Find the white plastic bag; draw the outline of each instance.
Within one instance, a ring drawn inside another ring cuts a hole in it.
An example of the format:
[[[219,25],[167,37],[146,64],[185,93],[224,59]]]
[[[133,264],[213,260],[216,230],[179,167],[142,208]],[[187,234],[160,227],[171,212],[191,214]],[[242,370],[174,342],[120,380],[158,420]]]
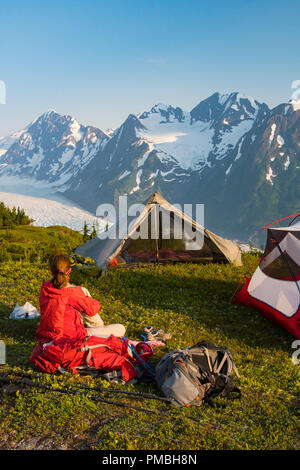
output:
[[[11,319],[31,319],[40,316],[39,312],[37,310],[33,305],[28,302],[27,302],[22,306],[21,306],[17,303],[14,308],[9,317]]]

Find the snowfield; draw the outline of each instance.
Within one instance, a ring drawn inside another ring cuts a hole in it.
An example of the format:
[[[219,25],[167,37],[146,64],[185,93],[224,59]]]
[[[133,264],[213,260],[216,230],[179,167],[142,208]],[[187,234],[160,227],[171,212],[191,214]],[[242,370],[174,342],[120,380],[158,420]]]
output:
[[[146,128],[146,130],[137,130],[137,137],[146,141],[153,145],[154,143],[156,149],[164,154],[174,158],[183,169],[195,168],[199,162],[206,163],[209,152],[213,149],[212,140],[215,131],[209,128],[208,123],[197,123],[192,126],[187,118],[184,122],[179,122],[175,120],[161,124],[162,116],[156,112],[147,118],[140,120]]]
[[[222,122],[228,127],[220,131],[214,127],[213,121],[194,121],[192,124],[191,114],[187,112],[182,111],[182,121],[179,121],[170,110],[167,122],[161,112],[174,109],[171,106],[160,104],[154,107],[150,112],[142,113],[138,117],[146,129],[139,129],[135,132],[138,138],[146,142],[165,156],[165,158],[171,158],[176,160],[181,168],[185,170],[197,170],[202,169],[205,165],[209,165],[208,160],[209,154],[214,151],[218,155],[216,159],[221,160],[225,156],[229,149],[235,146],[242,136],[250,130],[257,113],[257,105],[252,106],[255,110],[253,115],[242,115],[238,124],[231,126],[225,118]],[[243,97],[238,95],[238,99]]]
[[[4,202],[5,205],[11,208],[16,207],[24,208],[26,214],[35,220],[34,221],[33,225],[40,226],[45,226],[60,225],[68,227],[74,230],[81,231],[85,221],[90,227],[98,221],[99,230],[104,229],[105,225],[104,221],[91,213],[80,208],[70,201],[61,199],[61,201],[32,196],[18,194],[6,192],[0,192],[0,201]]]

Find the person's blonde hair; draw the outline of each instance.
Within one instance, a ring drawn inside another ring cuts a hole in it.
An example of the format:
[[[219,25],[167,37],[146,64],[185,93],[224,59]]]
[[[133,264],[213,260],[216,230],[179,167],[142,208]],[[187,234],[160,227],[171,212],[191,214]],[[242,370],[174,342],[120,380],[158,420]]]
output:
[[[50,269],[53,276],[51,280],[52,285],[56,288],[59,289],[66,287],[68,283],[70,278],[71,268],[71,261],[69,256],[64,254],[55,254],[50,257],[49,262]]]

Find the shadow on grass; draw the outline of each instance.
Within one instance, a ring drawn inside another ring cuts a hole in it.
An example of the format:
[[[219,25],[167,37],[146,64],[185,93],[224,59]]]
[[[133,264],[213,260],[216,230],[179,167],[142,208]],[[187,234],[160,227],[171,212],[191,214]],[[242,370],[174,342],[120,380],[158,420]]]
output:
[[[261,347],[281,349],[290,352],[290,345],[293,338],[288,333],[269,322],[256,310],[237,304],[231,304],[229,300],[237,286],[237,281],[224,278],[224,280],[216,278],[195,276],[191,268],[191,275],[186,276],[186,271],[184,276],[170,272],[152,269],[140,269],[133,272],[125,270],[116,278],[108,276],[105,281],[109,292],[117,299],[125,303],[145,308],[158,309],[187,315],[200,323],[206,328],[212,330],[217,327],[229,338],[235,338],[242,341],[250,347]]]
[[[30,363],[30,356],[35,345],[25,344],[8,344],[6,347],[6,365],[13,367],[21,367],[27,369],[33,369]]]
[[[6,361],[8,365],[13,366],[29,367],[30,365],[29,358],[35,343],[35,334],[39,320],[38,319],[24,320],[15,320],[9,319],[9,315],[12,309],[8,305],[0,304],[0,339],[4,340],[6,347]]]
[[[9,315],[11,311],[11,309],[8,305],[0,304],[0,335],[5,337],[9,337],[19,342],[25,343],[28,342],[33,342],[35,339],[35,335],[38,323],[39,323],[39,318],[34,319],[22,320],[17,320],[9,319]]]
[[[104,298],[106,294],[127,305],[133,313],[137,307],[159,311],[158,320],[163,328],[168,328],[163,316],[166,311],[188,316],[193,320],[208,330],[221,332],[225,337],[236,339],[251,347],[259,347],[273,349],[279,349],[290,352],[291,336],[268,321],[258,312],[243,306],[230,304],[229,299],[236,287],[236,282],[230,269],[211,271],[209,267],[202,270],[187,266],[183,268],[179,266],[169,269],[152,269],[120,270],[104,278],[96,279],[86,279],[87,284],[92,283],[98,291],[96,297]],[[0,339],[4,339],[7,343],[8,353],[8,361],[12,364],[28,364],[28,358],[35,342],[35,335],[39,319],[25,320],[10,320],[9,315],[11,308],[6,304],[0,304]],[[108,303],[106,309],[109,317],[110,304]]]

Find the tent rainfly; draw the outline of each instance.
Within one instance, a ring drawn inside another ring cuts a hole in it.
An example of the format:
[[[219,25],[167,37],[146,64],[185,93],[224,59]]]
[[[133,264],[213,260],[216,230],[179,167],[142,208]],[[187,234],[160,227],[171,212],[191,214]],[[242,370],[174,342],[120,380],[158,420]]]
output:
[[[271,321],[279,326],[284,328],[296,338],[300,338],[300,221],[290,226],[277,228],[268,226],[266,248],[259,265],[250,279],[248,279],[236,297],[235,302],[255,308]]]
[[[99,268],[103,269],[109,266],[131,266],[142,263],[193,262],[197,263],[216,262],[230,262],[239,266],[242,264],[240,248],[232,242],[216,235],[197,223],[163,198],[159,193],[154,193],[147,202],[142,212],[129,224],[129,228],[122,227],[122,221],[108,229],[107,238],[103,239],[97,237],[76,248],[75,254],[95,260]],[[109,236],[113,233],[117,234],[116,238]],[[123,230],[123,236],[117,235]]]

